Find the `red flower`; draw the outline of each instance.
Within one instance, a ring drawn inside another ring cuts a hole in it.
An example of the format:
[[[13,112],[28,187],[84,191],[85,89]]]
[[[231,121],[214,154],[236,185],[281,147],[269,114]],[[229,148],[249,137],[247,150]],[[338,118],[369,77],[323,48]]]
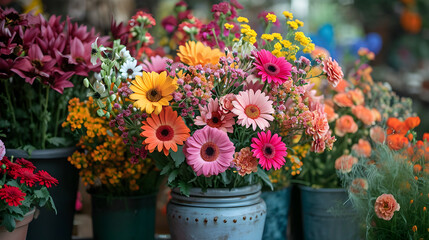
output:
[[[31,170],[35,170],[36,168],[33,164],[33,163],[25,159],[21,158],[20,158],[16,160],[16,163],[20,165],[22,166],[20,167],[26,168]]]
[[[41,170],[37,172],[37,175],[39,179],[39,183],[42,185],[44,185],[49,188],[53,185],[57,185],[58,184],[58,180],[51,176],[50,174],[43,170]]]
[[[6,172],[11,177],[15,179],[17,178],[17,174],[16,176],[18,170],[22,168],[21,167],[19,164],[15,163],[13,163],[5,156],[0,162],[1,163],[0,166],[4,164],[6,165],[6,169],[4,171],[2,168],[1,173],[5,174],[4,173]]]
[[[35,173],[34,175],[33,170],[25,168],[22,168],[17,171],[17,177],[21,178],[20,179],[20,183],[23,184],[24,182],[27,186],[32,187],[39,179],[39,178]]]
[[[22,204],[21,201],[23,201],[26,194],[21,191],[18,187],[10,186],[5,185],[1,190],[0,188],[0,198],[6,201],[6,203],[10,206],[18,206]]]

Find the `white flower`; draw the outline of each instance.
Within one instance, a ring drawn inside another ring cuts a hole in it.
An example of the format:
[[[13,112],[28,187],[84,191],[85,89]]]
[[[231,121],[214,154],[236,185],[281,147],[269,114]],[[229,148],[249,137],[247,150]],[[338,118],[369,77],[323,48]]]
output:
[[[125,48],[122,48],[120,52],[117,54],[117,58],[123,59],[125,60],[129,60],[127,59],[131,58],[130,52],[124,47]]]
[[[120,73],[123,78],[127,78],[134,79],[136,75],[142,76],[142,66],[137,66],[137,60],[133,59],[129,59],[122,65],[120,69]]]
[[[233,44],[232,50],[238,52],[244,58],[250,55],[251,53],[255,48],[256,47],[252,44],[248,42],[244,41],[241,38],[240,41],[237,42]]]
[[[106,90],[105,86],[101,80],[97,80],[94,84],[94,88],[101,96]]]
[[[97,40],[98,40],[98,36],[95,41],[91,44],[91,60],[90,60],[93,65],[96,65],[97,63],[97,59],[101,56],[100,53],[100,52],[105,50],[106,48],[102,46],[98,47]]]

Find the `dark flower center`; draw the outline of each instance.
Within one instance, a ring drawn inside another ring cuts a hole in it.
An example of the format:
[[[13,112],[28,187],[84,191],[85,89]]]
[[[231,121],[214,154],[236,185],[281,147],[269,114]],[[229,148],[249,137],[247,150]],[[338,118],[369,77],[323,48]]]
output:
[[[205,153],[209,156],[213,156],[214,152],[215,154],[215,149],[214,151],[213,147],[209,146],[211,147],[207,147],[205,151]]]
[[[93,48],[92,47],[91,54],[93,55],[97,53],[97,49]]]
[[[156,131],[156,137],[161,141],[169,141],[173,139],[174,135],[174,131],[172,127],[168,125],[160,125]]]
[[[128,75],[132,75],[134,73],[133,69],[128,69],[127,72]]]
[[[207,125],[214,128],[219,128],[222,124],[221,118],[221,114],[218,112],[212,112],[212,116],[210,120],[209,118],[207,121]]]
[[[264,68],[267,73],[267,74],[272,75],[277,75],[280,71],[279,67],[277,65],[270,63],[266,63],[265,65],[264,63]]]
[[[162,97],[161,92],[156,89],[151,89],[147,92],[146,96],[149,101],[154,102],[158,102]]]
[[[271,144],[267,143],[263,148],[263,154],[266,158],[270,159],[274,157],[275,155],[275,150],[273,146]]]
[[[217,145],[215,143],[211,142],[207,142],[201,147],[200,154],[201,157],[204,161],[209,162],[215,161],[218,158],[219,154],[219,149]]]

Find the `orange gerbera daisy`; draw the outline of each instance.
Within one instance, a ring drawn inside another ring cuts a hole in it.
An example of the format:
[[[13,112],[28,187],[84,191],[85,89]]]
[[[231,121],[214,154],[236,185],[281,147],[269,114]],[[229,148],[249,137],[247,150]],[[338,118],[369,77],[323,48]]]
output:
[[[178,149],[177,144],[182,145],[190,135],[190,129],[186,125],[181,117],[170,107],[165,107],[158,115],[154,113],[144,121],[142,127],[143,131],[140,135],[146,138],[143,143],[147,145],[148,151],[153,152],[156,147],[159,152],[163,151],[166,156],[169,154],[169,150],[171,149],[176,153]]]
[[[177,87],[175,79],[167,76],[167,72],[164,71],[159,74],[155,72],[148,73],[143,71],[143,77],[137,75],[135,80],[131,82],[133,84],[129,87],[134,93],[130,95],[130,99],[135,100],[134,106],[150,114],[153,112],[158,115],[161,111],[163,106],[169,105],[169,101],[173,98],[172,94],[176,89]]]
[[[180,58],[181,62],[185,63],[185,64],[194,66],[200,64],[203,66],[210,63],[214,65],[218,64],[220,57],[225,55],[218,49],[212,49],[200,42],[196,42],[190,41],[185,44],[180,46],[177,54]]]

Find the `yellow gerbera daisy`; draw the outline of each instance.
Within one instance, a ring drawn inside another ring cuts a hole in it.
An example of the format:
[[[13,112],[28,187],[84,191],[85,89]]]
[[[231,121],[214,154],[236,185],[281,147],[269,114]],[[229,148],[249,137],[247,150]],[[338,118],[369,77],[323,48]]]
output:
[[[158,115],[161,111],[163,106],[169,105],[169,101],[173,99],[172,94],[177,88],[175,80],[170,77],[167,77],[167,72],[164,71],[159,74],[156,72],[143,72],[143,77],[140,76],[136,76],[136,79],[131,82],[133,84],[129,87],[134,93],[130,95],[130,99],[135,100],[134,106],[149,114],[153,112]]]
[[[203,66],[210,63],[214,65],[218,64],[220,57],[224,55],[219,49],[212,49],[200,42],[195,42],[191,41],[186,43],[186,45],[180,45],[178,55],[180,58],[181,62],[185,63],[185,64],[194,66],[200,64]]]

